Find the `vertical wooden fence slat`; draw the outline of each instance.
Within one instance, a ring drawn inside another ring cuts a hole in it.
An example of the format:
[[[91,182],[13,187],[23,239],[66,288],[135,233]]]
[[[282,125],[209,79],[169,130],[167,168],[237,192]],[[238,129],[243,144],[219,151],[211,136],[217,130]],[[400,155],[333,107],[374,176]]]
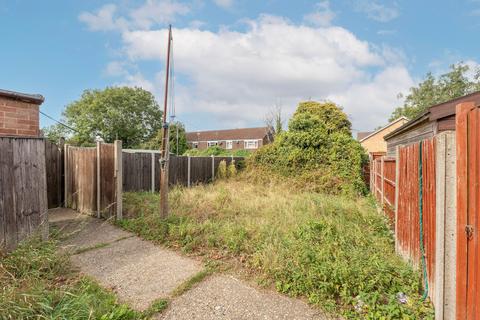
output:
[[[457,320],[467,319],[467,292],[468,288],[467,284],[468,242],[465,232],[468,222],[468,131],[468,113],[474,107],[474,103],[463,103],[456,106],[456,131],[457,139],[456,143],[457,163],[457,254],[457,268],[456,272],[457,278]]]

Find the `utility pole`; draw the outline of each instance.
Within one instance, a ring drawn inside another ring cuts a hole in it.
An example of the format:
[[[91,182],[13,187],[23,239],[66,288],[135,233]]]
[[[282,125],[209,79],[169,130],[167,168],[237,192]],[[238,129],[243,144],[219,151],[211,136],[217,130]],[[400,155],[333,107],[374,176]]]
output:
[[[162,127],[163,133],[162,137],[161,154],[160,186],[160,217],[165,219],[168,215],[168,186],[169,148],[168,144],[169,140],[169,126],[167,122],[168,89],[169,85],[170,61],[171,51],[172,33],[171,25],[170,24],[168,35],[167,55],[166,68],[166,73],[165,92],[164,101],[163,122]]]

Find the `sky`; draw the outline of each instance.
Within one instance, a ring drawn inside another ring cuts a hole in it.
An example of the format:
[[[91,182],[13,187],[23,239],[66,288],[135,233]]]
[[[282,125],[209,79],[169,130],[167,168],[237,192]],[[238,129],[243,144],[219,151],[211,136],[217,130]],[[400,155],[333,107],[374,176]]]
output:
[[[175,79],[174,99],[177,119],[185,124],[188,131],[262,126],[267,113],[277,106],[281,106],[285,119],[292,115],[299,101],[312,100],[321,101],[329,100],[341,105],[352,121],[354,131],[366,131],[385,124],[394,108],[402,104],[399,93],[405,94],[429,72],[441,75],[453,63],[463,61],[475,69],[480,61],[480,43],[477,38],[480,30],[480,0],[449,0],[395,1],[363,0],[313,1],[301,0],[129,0],[111,1],[89,0],[76,1],[56,0],[42,1],[0,0],[0,88],[28,93],[40,93],[46,98],[41,110],[56,119],[60,119],[65,106],[79,98],[85,89],[100,89],[110,86],[138,86],[151,91],[162,106],[168,24],[173,24],[173,48]],[[41,126],[52,125],[52,120],[41,116]]]

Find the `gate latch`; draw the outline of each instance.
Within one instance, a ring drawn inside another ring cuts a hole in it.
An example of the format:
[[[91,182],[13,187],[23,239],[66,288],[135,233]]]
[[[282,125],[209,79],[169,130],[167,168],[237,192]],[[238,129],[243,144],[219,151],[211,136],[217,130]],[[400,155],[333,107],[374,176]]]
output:
[[[468,240],[471,240],[473,237],[474,229],[472,225],[466,225],[465,230],[467,237]]]

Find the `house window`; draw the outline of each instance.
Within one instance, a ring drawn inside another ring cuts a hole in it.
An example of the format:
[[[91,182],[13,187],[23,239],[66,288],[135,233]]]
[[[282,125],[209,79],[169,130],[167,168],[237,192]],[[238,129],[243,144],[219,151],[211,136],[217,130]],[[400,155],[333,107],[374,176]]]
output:
[[[244,143],[244,148],[247,149],[257,149],[258,147],[258,140],[245,140]]]
[[[207,147],[217,146],[218,145],[218,141],[208,141],[207,143]]]
[[[233,149],[233,141],[231,140],[227,140],[226,143],[226,149]]]
[[[198,142],[193,142],[192,144],[192,148],[197,149],[199,144]]]

